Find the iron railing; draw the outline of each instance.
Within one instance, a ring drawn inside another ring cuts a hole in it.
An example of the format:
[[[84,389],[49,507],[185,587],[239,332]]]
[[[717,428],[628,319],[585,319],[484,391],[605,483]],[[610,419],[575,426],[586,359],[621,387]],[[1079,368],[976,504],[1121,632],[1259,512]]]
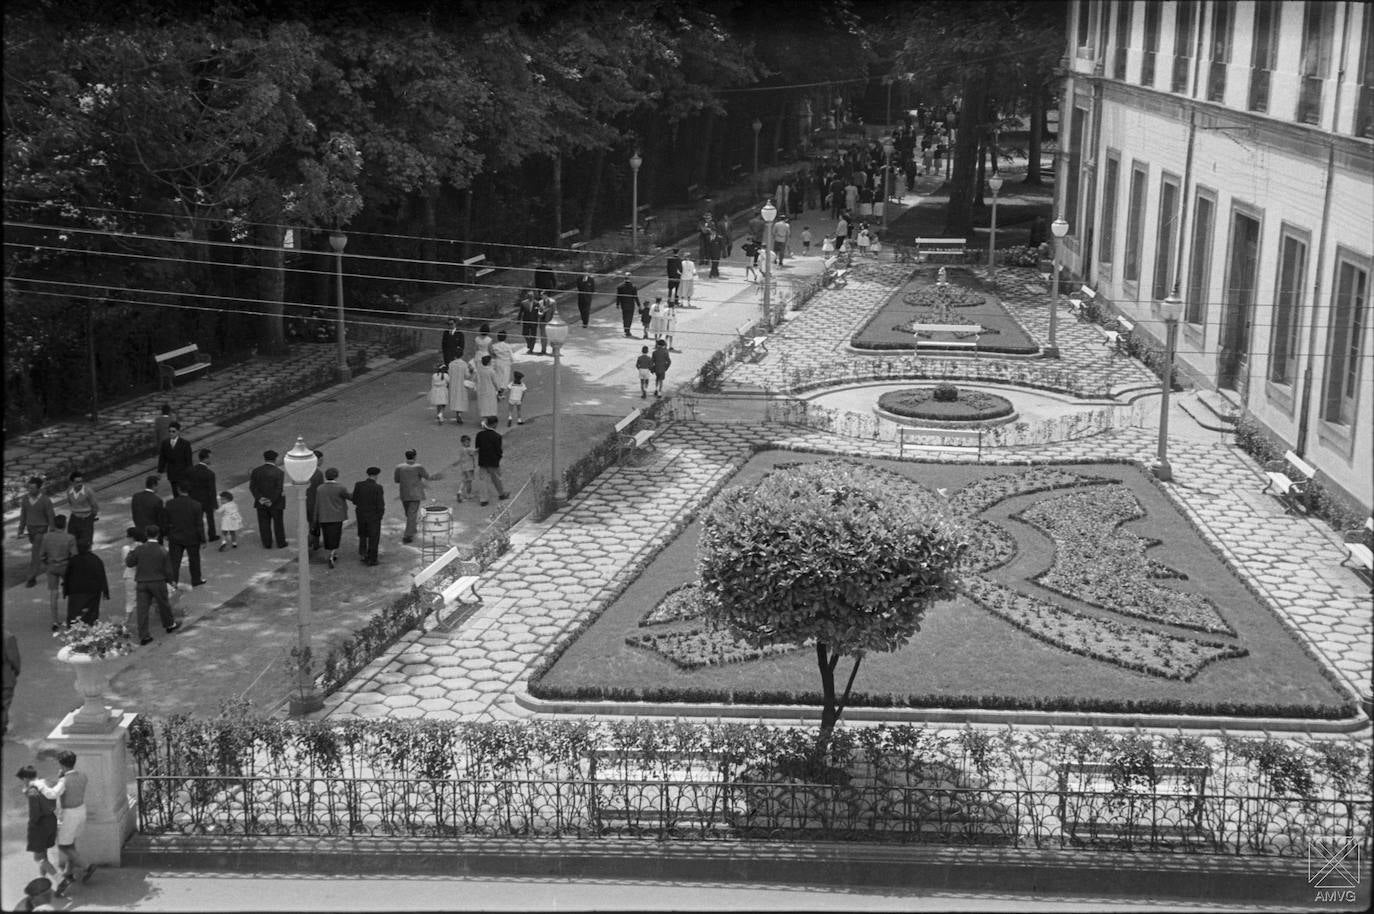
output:
[[[1370,801],[1263,796],[1206,795],[1199,791],[1159,792],[1146,788],[1100,791],[1069,789],[992,789],[871,782],[861,785],[733,782],[722,778],[416,779],[258,776],[240,777],[142,776],[137,779],[138,828],[144,835],[227,836],[440,836],[627,838],[663,840],[785,840],[957,844],[1044,849],[1074,847],[1091,849],[1231,855],[1304,856],[1309,838],[1353,840],[1370,853]]]

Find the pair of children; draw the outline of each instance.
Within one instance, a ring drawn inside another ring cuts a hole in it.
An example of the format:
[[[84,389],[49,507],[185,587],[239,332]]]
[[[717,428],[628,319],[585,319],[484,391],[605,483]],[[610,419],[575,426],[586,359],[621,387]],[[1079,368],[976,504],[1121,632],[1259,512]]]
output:
[[[651,355],[649,346],[641,346],[641,353],[636,362],[641,391],[641,398],[647,398],[648,382],[651,376],[655,379],[655,396],[660,397],[667,368],[672,365],[666,340],[659,339]]]

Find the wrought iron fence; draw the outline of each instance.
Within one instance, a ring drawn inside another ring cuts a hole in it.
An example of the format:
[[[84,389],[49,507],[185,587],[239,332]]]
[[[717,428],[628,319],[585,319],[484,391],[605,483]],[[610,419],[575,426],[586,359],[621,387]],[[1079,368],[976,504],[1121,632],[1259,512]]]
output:
[[[1233,855],[1303,856],[1309,838],[1356,840],[1367,856],[1370,851],[1370,801],[1156,792],[1148,788],[1117,791],[1001,789],[875,782],[861,784],[753,783],[716,778],[410,779],[258,776],[242,777],[142,776],[136,780],[139,832],[150,835],[369,836],[601,837],[691,840],[796,840],[958,844],[1045,849],[1072,847],[1091,849]]]

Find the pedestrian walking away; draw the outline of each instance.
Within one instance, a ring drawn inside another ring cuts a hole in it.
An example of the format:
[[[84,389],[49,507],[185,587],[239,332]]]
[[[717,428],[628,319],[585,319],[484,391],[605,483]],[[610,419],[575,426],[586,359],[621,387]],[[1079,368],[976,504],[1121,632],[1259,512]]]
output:
[[[523,425],[522,406],[524,397],[527,391],[527,387],[524,383],[524,374],[516,370],[513,375],[513,380],[508,393],[508,414],[507,427],[511,426],[512,420],[519,425]]]
[[[623,273],[621,282],[616,291],[616,299],[621,311],[624,334],[626,338],[632,338],[632,324],[639,305],[637,290],[630,278],[630,273]]]
[[[548,346],[547,327],[556,309],[556,302],[551,292],[545,292],[541,297],[539,302],[537,331],[540,345],[540,355],[548,355]]]
[[[84,483],[84,477],[81,471],[73,471],[69,476],[70,485],[66,493],[67,506],[70,512],[68,530],[78,541],[93,542],[94,527],[99,515],[99,505],[95,492]]]
[[[436,422],[441,425],[444,420],[444,412],[449,400],[448,393],[449,374],[446,364],[438,364],[432,371],[427,399],[428,404],[434,408]]]
[[[678,300],[683,266],[679,248],[672,248],[666,261],[667,289],[667,297],[670,302]]]
[[[660,339],[654,349],[651,356],[652,368],[655,380],[655,397],[661,397],[662,387],[667,370],[670,366],[671,362],[666,341]]]
[[[674,348],[673,343],[678,321],[677,305],[671,303],[666,310],[664,318],[664,329],[663,336],[671,353],[680,351]]]
[[[168,525],[167,531],[168,553],[173,571],[170,579],[173,587],[177,588],[183,554],[187,558],[193,587],[205,584],[201,564],[201,549],[204,542],[204,530],[200,523],[200,505],[186,494],[180,494],[169,500],[164,507]]]
[[[316,468],[308,481],[306,491],[306,518],[311,519],[308,526],[308,548],[311,553],[320,547],[320,533],[318,525],[313,522],[315,499],[319,487],[324,481],[323,459],[325,454],[319,450],[313,450],[316,461]]]
[[[41,567],[46,577],[48,586],[52,629],[53,633],[59,631],[61,626],[58,610],[59,589],[62,585],[70,559],[78,553],[78,540],[67,531],[67,518],[62,515],[56,515],[53,526],[44,535],[40,548]]]
[[[470,499],[473,495],[477,468],[476,459],[476,451],[471,439],[468,435],[462,435],[460,439],[460,451],[458,465],[460,473],[460,482],[456,501],[462,503],[466,498]]]
[[[339,470],[333,466],[325,470],[325,480],[320,487],[316,498],[314,522],[320,527],[324,549],[328,552],[327,563],[331,569],[336,567],[338,549],[340,544],[342,527],[347,518],[348,502],[351,496],[347,489],[338,482]]]
[[[130,498],[130,516],[132,524],[142,529],[155,524],[165,528],[164,500],[156,493],[161,481],[158,475],[150,475],[145,478],[144,488]]]
[[[475,368],[473,381],[475,389],[477,415],[483,420],[490,418],[495,421],[498,415],[498,385],[495,371],[492,365],[492,357],[485,354]]]
[[[758,264],[758,257],[761,246],[751,236],[742,245],[742,251],[746,258],[745,278],[749,281],[758,281],[759,277]]]
[[[683,258],[682,278],[679,293],[679,297],[683,307],[695,307],[692,303],[697,272],[696,262],[688,257]]]
[[[43,537],[55,523],[56,511],[50,498],[42,492],[43,478],[35,476],[27,480],[27,490],[21,500],[17,537],[28,536],[31,549],[26,587],[35,587],[42,568],[40,550]]]
[[[640,301],[638,308],[639,317],[642,331],[642,339],[649,339],[651,323],[653,318],[653,305],[646,301]]]
[[[446,386],[444,390],[444,406],[455,414],[455,424],[463,425],[463,413],[467,406],[470,392],[475,386],[470,363],[458,357],[448,364],[446,374]],[[431,387],[431,398],[434,392]]]
[[[407,544],[412,542],[417,533],[419,507],[426,495],[425,480],[440,480],[440,474],[431,475],[423,465],[417,462],[417,449],[410,449],[405,452],[405,461],[396,466],[393,473],[393,482],[400,487],[400,497],[406,518],[402,541]]]
[[[180,422],[172,422],[169,426],[169,438],[160,446],[157,472],[165,476],[174,496],[184,491],[186,476],[193,464],[193,452],[190,442],[180,435]]]
[[[60,874],[62,878],[54,891],[60,897],[76,878],[80,878],[83,883],[88,882],[97,869],[96,864],[87,864],[76,848],[77,839],[84,833],[87,820],[86,793],[89,783],[86,773],[76,769],[77,755],[69,750],[45,750],[39,753],[39,759],[54,759],[59,767],[56,783],[51,786],[41,780],[36,782],[37,789],[46,797],[58,801],[59,816],[56,841],[62,867]]]
[[[371,465],[366,470],[366,478],[356,483],[350,497],[353,504],[358,527],[359,555],[365,565],[374,566],[379,563],[379,544],[382,518],[384,514],[385,498],[383,488],[378,480],[382,469]]]
[[[233,494],[228,491],[219,492],[219,506],[216,511],[216,518],[222,537],[218,551],[223,551],[226,547],[237,548],[238,531],[242,529],[242,516],[234,500]]]
[[[126,528],[126,539],[120,554],[123,589],[123,623],[127,629],[133,630],[134,626],[137,586],[135,568],[128,566],[128,557],[145,539],[145,528],[131,527]]]
[[[509,496],[503,484],[500,473],[500,465],[503,454],[503,438],[496,428],[495,420],[484,420],[483,429],[478,432],[475,441],[479,471],[484,482],[479,503],[483,507],[489,504],[491,493],[495,492],[499,500],[506,500]]]
[[[539,302],[534,293],[530,291],[524,291],[517,302],[517,312],[521,327],[521,333],[527,347],[527,354],[532,354],[534,345],[538,335],[539,317]]]
[[[490,347],[490,353],[492,360],[492,366],[495,372],[498,392],[498,397],[504,397],[512,381],[513,369],[514,349],[507,341],[507,332],[503,330],[498,332],[496,340]]]
[[[785,256],[788,252],[790,235],[790,224],[786,216],[780,216],[774,226],[773,231],[773,242],[777,265],[781,267],[785,265]]]
[[[9,712],[21,669],[21,660],[17,636],[6,626],[3,630],[3,652],[0,656],[0,737],[8,733]]]
[[[151,604],[156,603],[160,621],[168,634],[178,631],[182,625],[173,618],[167,591],[167,583],[174,574],[168,552],[157,542],[160,532],[156,526],[149,526],[144,532],[145,540],[129,553],[125,560],[126,567],[135,568],[136,596],[136,622],[140,645],[149,645],[154,639],[150,636],[148,613]]]
[[[264,548],[287,548],[284,520],[285,501],[284,488],[285,473],[276,463],[278,454],[274,449],[263,452],[263,463],[250,473],[250,492],[256,511],[260,534]]]
[[[447,329],[441,333],[441,361],[446,365],[456,358],[461,358],[464,352],[465,344],[464,334],[457,327],[457,321],[450,317]]]
[[[635,363],[638,375],[642,399],[647,398],[648,383],[652,375],[653,362],[649,352],[649,346],[641,346],[641,353]]]
[[[187,493],[201,506],[202,518],[207,531],[206,542],[216,542],[221,538],[216,534],[215,514],[218,503],[218,492],[216,475],[210,465],[212,453],[209,448],[201,448],[197,454],[197,462],[188,472],[186,477]]]
[[[78,543],[78,553],[69,560],[63,580],[63,588],[67,598],[67,611],[66,624],[70,626],[79,621],[92,626],[99,620],[100,599],[110,600],[108,580],[104,563],[92,550],[90,544]]]
[[[478,333],[474,340],[474,344],[473,351],[468,361],[475,364],[481,357],[490,354],[490,347],[493,342],[489,323],[482,323],[479,328]]]
[[[576,284],[577,292],[577,305],[582,325],[585,328],[589,326],[592,298],[596,291],[596,282],[588,266],[584,264],[584,269]]]
[[[809,256],[811,252],[812,235],[811,230],[809,225],[803,227],[800,237],[804,256]]]
[[[21,781],[28,808],[28,818],[26,836],[26,847],[38,865],[40,877],[60,878],[58,872],[49,859],[49,850],[55,846],[57,837],[57,801],[43,793],[38,788],[39,779],[37,769],[32,765],[25,765],[18,769],[16,776]]]

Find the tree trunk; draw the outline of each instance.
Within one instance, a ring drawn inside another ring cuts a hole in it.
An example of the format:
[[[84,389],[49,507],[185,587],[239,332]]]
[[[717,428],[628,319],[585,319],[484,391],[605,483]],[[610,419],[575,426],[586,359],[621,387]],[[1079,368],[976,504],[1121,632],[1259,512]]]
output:
[[[421,192],[421,210],[423,243],[421,247],[422,257],[425,261],[424,274],[426,279],[433,281],[439,279],[438,270],[439,253],[437,246],[437,198],[441,192],[440,185],[433,185]]]
[[[981,71],[971,70],[966,73],[963,85],[962,106],[958,123],[956,148],[952,152],[954,158],[944,231],[947,236],[966,237],[971,229],[971,203],[981,124],[985,109],[986,81]]]
[[[831,655],[825,643],[817,642],[815,646],[817,662],[821,680],[823,701],[817,743],[812,759],[813,770],[817,770],[824,765],[830,739],[838,719],[837,703],[835,690],[834,671],[838,655]]]
[[[562,163],[561,152],[556,151],[552,157],[552,185],[553,207],[553,237],[550,242],[551,247],[558,248],[562,246],[563,218]]]
[[[767,161],[771,164],[778,164],[778,149],[784,145],[784,141],[788,109],[787,100],[785,96],[781,103],[777,122],[775,126],[773,138]]]
[[[595,153],[590,184],[587,193],[587,200],[581,232],[583,240],[590,240],[596,233],[596,217],[600,201],[606,154],[606,148],[598,148]]]
[[[716,116],[714,112],[708,109],[702,113],[699,143],[698,148],[701,150],[699,160],[696,183],[701,184],[703,188],[710,184],[710,156]]]
[[[284,355],[287,350],[283,317],[283,306],[285,279],[284,272],[283,231],[279,226],[268,224],[258,224],[253,233],[254,243],[264,249],[257,251],[259,263],[264,269],[259,270],[258,297],[261,302],[262,315],[260,320],[261,348],[264,354]]]
[[[1027,172],[1023,183],[1026,185],[1039,186],[1043,184],[1041,173],[1041,150],[1044,121],[1044,95],[1043,88],[1037,85],[1031,94],[1031,107],[1029,119],[1028,154]]]

